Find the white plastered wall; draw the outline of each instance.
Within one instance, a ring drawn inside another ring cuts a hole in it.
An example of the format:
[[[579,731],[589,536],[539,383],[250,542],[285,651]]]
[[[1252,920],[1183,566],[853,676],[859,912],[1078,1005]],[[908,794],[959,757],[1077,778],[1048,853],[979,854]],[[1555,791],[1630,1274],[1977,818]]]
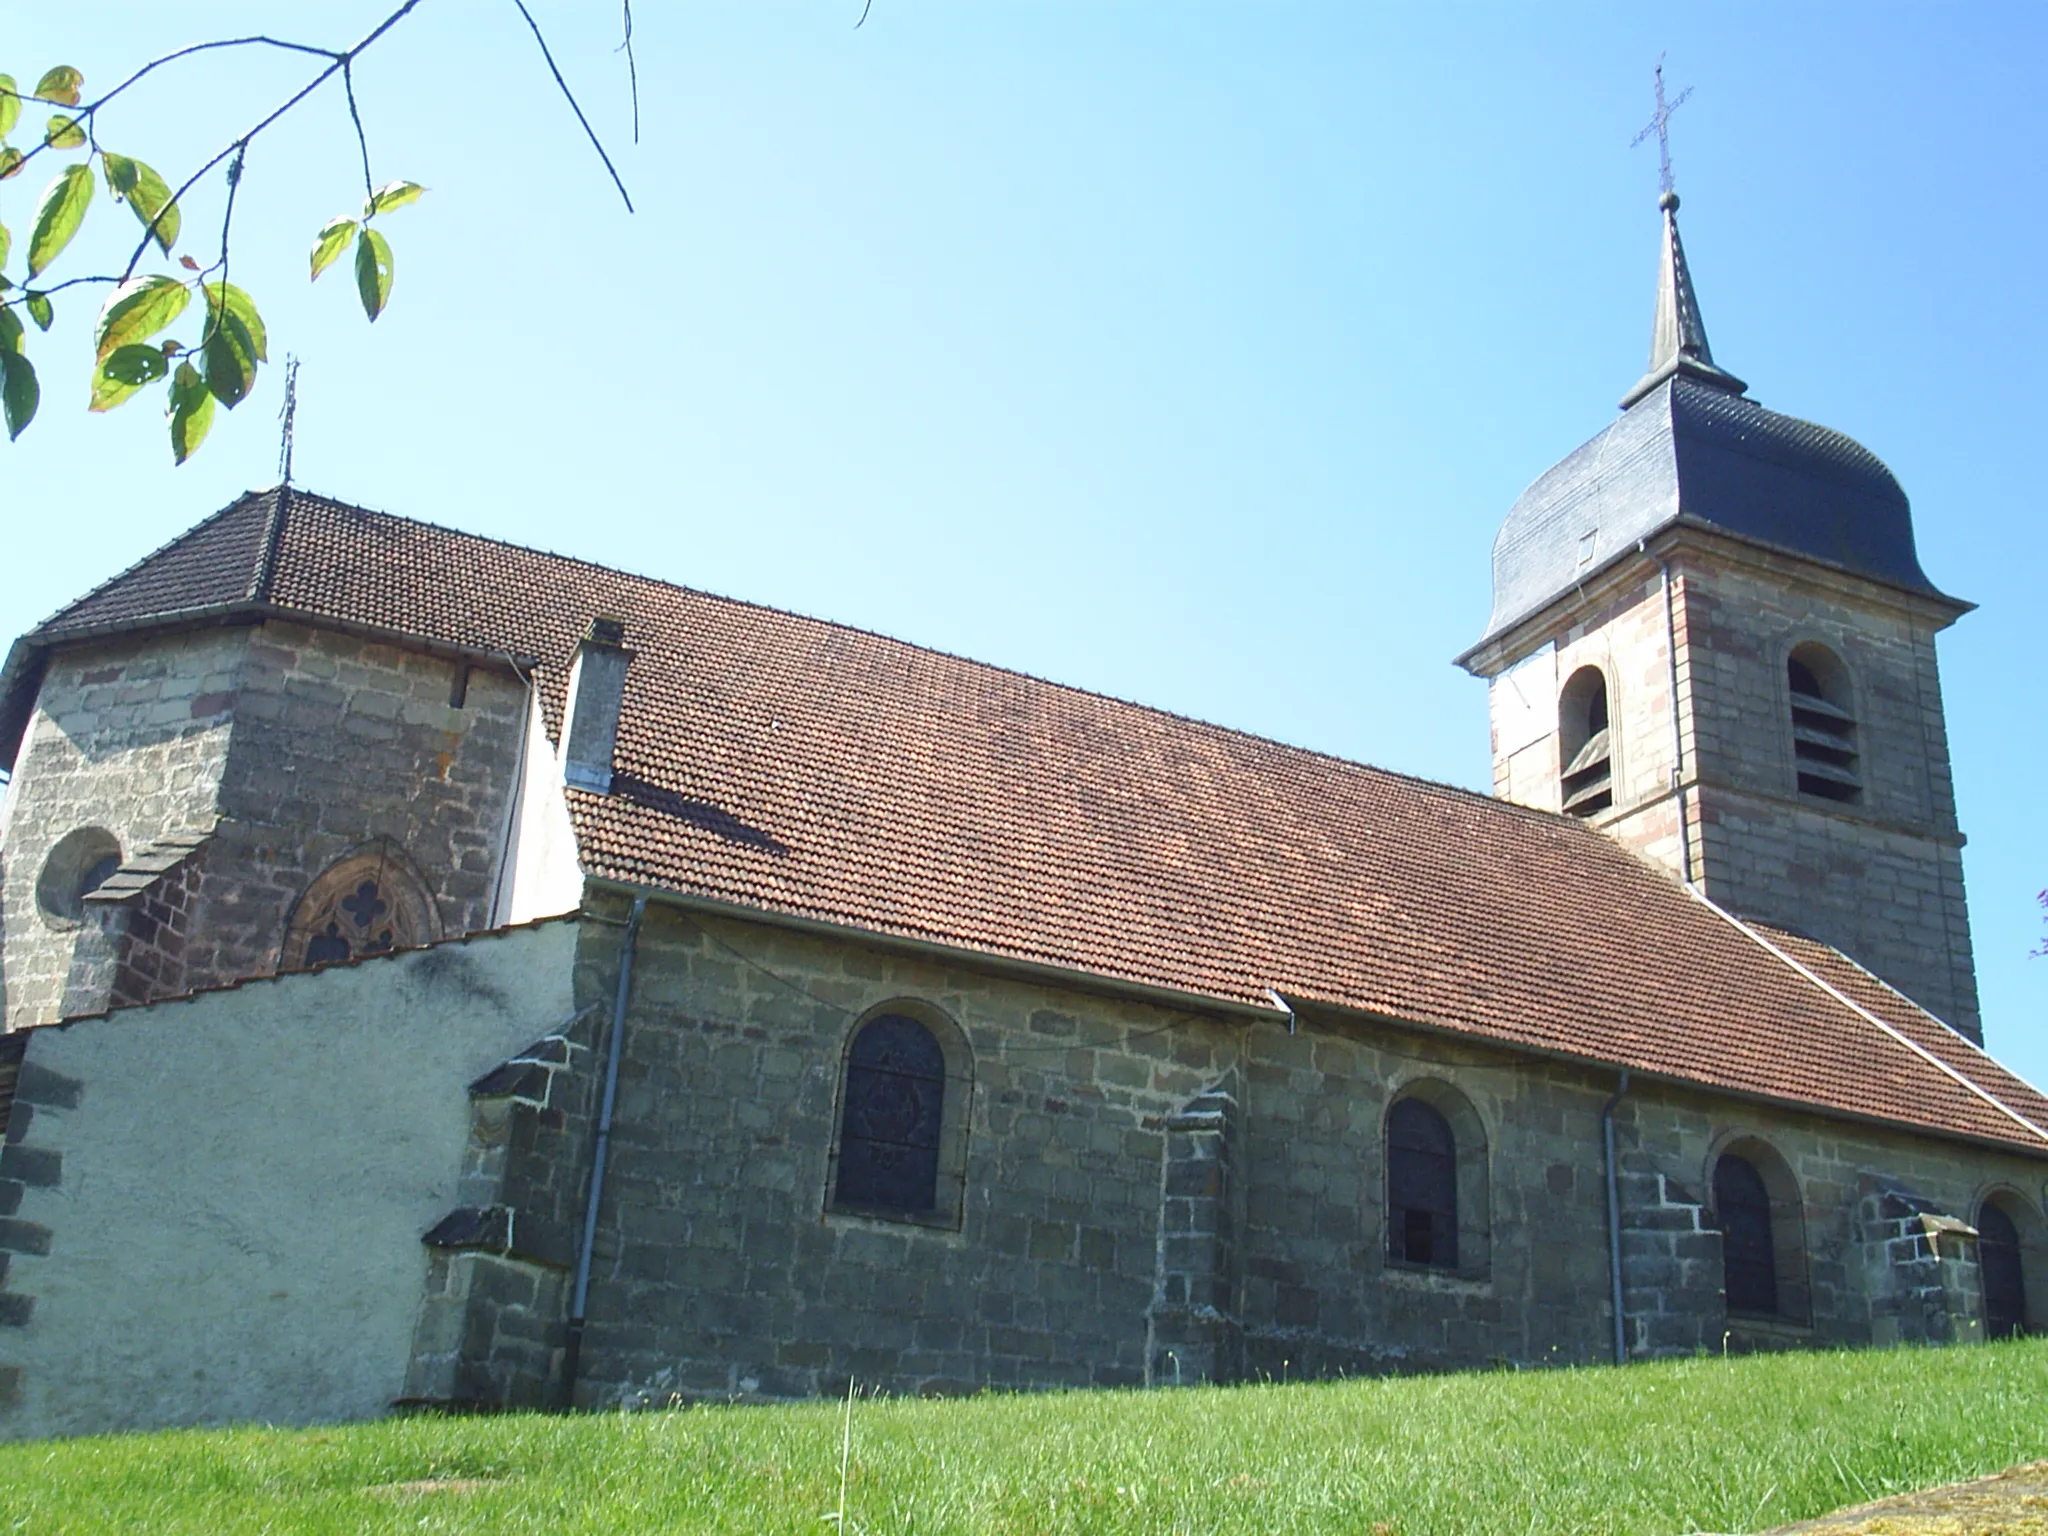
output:
[[[4,1289],[34,1299],[26,1326],[0,1328],[0,1365],[19,1368],[14,1406],[0,1406],[0,1439],[255,1420],[289,1424],[365,1418],[386,1412],[401,1392],[428,1263],[420,1236],[453,1207],[471,1121],[468,1083],[570,1017],[575,924],[564,920],[30,1032],[22,1088],[33,1101],[40,1072],[77,1083],[75,1105],[34,1104],[20,1147],[62,1156],[56,1183],[26,1186],[13,1220],[47,1230],[47,1254],[14,1253]]]
[[[545,730],[537,697],[532,702],[518,801],[513,812],[512,835],[499,922],[520,923],[573,911],[582,901],[584,878],[564,790],[562,766]]]

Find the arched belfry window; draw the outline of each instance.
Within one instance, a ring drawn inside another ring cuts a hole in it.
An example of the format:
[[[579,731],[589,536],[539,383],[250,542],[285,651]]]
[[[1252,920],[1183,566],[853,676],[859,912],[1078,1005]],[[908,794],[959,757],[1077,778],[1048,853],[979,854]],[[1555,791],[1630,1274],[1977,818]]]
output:
[[[971,1082],[964,1039],[948,1019],[917,1004],[894,1004],[874,1011],[854,1028],[845,1056],[828,1204],[836,1211],[956,1226],[960,1215]]]
[[[1390,1257],[1406,1263],[1451,1269],[1458,1268],[1457,1146],[1450,1124],[1442,1113],[1419,1097],[1407,1097],[1394,1104],[1387,1119],[1388,1231]]]
[[[1847,672],[1837,657],[1822,644],[1808,642],[1795,648],[1786,661],[1793,733],[1797,788],[1801,793],[1838,802],[1856,802],[1862,795],[1862,779],[1858,761],[1857,730]]]
[[[1566,813],[1584,817],[1606,810],[1613,804],[1612,742],[1607,681],[1598,667],[1585,666],[1572,673],[1560,696],[1560,723],[1561,807]]]
[[[1711,1180],[1715,1218],[1722,1232],[1725,1301],[1729,1312],[1805,1324],[1808,1309],[1803,1221],[1796,1179],[1782,1157],[1760,1140],[1748,1139],[1731,1144],[1715,1161]]]
[[[280,971],[298,970],[427,944],[441,937],[439,918],[429,890],[407,859],[393,847],[381,846],[356,851],[338,861],[312,881],[293,908],[279,958]]]
[[[1979,1235],[1979,1262],[1985,1309],[1986,1335],[1995,1339],[2015,1336],[2027,1331],[2026,1281],[2020,1229],[2011,1213],[1989,1199],[1982,1205],[1976,1225]]]

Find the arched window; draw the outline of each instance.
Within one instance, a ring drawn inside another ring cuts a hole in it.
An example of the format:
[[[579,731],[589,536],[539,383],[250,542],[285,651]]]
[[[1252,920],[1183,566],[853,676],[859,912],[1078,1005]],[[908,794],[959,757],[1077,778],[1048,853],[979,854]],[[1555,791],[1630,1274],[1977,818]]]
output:
[[[835,1201],[839,1206],[916,1214],[937,1211],[947,1066],[938,1040],[922,1022],[902,1014],[888,1013],[870,1019],[857,1032],[847,1059],[839,1144]]]
[[[297,903],[289,920],[279,960],[280,971],[297,970],[430,943],[441,936],[438,916],[430,892],[404,855],[394,847],[378,846],[343,857],[315,879]]]
[[[1753,1163],[1739,1155],[1724,1155],[1717,1163],[1714,1175],[1715,1208],[1722,1229],[1726,1301],[1729,1311],[1773,1315],[1780,1311],[1772,1201],[1762,1175]]]
[[[1994,1339],[2014,1336],[2026,1332],[2025,1276],[2019,1228],[2009,1212],[1988,1200],[1981,1208],[1978,1220],[1980,1269],[1984,1298],[1987,1336]]]
[[[1726,1307],[1731,1315],[1768,1318],[1804,1326],[1810,1322],[1810,1295],[1802,1200],[1796,1175],[1781,1154],[1760,1138],[1748,1135],[1723,1146],[1713,1164],[1710,1179],[1714,1215],[1722,1237]]]
[[[1566,813],[1584,817],[1609,808],[1613,803],[1612,753],[1607,683],[1601,670],[1588,665],[1573,672],[1560,697],[1560,723],[1561,807]]]
[[[1401,1262],[1452,1269],[1458,1268],[1457,1146],[1449,1123],[1441,1112],[1420,1098],[1407,1097],[1394,1104],[1387,1118],[1388,1236],[1390,1257]]]
[[[1823,645],[1810,642],[1795,647],[1787,661],[1797,785],[1801,793],[1840,802],[1855,802],[1861,798],[1862,783],[1858,760],[1856,726],[1847,672],[1837,657]]]

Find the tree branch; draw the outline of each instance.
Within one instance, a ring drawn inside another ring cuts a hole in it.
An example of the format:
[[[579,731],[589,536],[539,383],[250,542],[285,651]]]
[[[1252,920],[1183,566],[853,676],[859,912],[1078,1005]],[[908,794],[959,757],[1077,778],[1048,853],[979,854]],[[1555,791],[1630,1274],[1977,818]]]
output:
[[[367,198],[375,196],[366,136],[353,87],[352,64],[344,62],[343,77],[349,112],[358,139]]]
[[[637,67],[632,43],[633,35],[633,21],[631,0],[622,0],[623,12],[623,40],[620,48],[625,52],[629,70],[629,85],[632,111],[633,137],[636,146],[640,139],[640,120],[637,84]]]
[[[407,0],[348,50],[337,54],[321,50],[307,50],[321,53],[333,61],[302,88],[195,171],[176,191],[151,220],[124,269],[122,282],[132,277],[156,232],[165,211],[177,205],[179,201],[205,174],[230,156],[242,150],[259,134],[274,123],[336,73],[346,70],[356,58],[420,4],[422,0]]]
[[[93,115],[156,69],[198,53],[221,49],[254,46],[268,46],[288,51],[312,54],[332,59],[339,57],[333,50],[305,44],[294,43],[259,35],[239,38],[218,40],[188,46],[146,63],[117,85],[94,100],[68,110],[81,114],[89,121]],[[11,95],[20,100],[62,107],[64,103],[8,90],[0,95]],[[23,155],[22,166],[49,146],[45,143],[37,145]]]
[[[531,29],[554,78],[619,191],[629,212],[634,211],[630,196],[597,135],[557,67],[542,33],[523,0],[513,1]]]

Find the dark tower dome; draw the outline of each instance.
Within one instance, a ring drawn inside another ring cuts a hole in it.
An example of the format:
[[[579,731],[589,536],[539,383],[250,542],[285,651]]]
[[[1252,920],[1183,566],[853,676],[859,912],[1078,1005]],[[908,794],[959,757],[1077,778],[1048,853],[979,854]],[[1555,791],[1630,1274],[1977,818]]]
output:
[[[1677,195],[1666,192],[1660,200],[1664,221],[1659,288],[1649,370],[1624,399],[1622,417],[1536,480],[1516,501],[1497,536],[1493,552],[1494,604],[1485,635],[1489,642],[1636,548],[1638,542],[1674,524],[1690,524],[1817,561],[1901,588],[1939,596],[1917,560],[1907,496],[1878,457],[1842,433],[1765,409],[1745,396],[1746,384],[1713,363],[1676,223]]]

